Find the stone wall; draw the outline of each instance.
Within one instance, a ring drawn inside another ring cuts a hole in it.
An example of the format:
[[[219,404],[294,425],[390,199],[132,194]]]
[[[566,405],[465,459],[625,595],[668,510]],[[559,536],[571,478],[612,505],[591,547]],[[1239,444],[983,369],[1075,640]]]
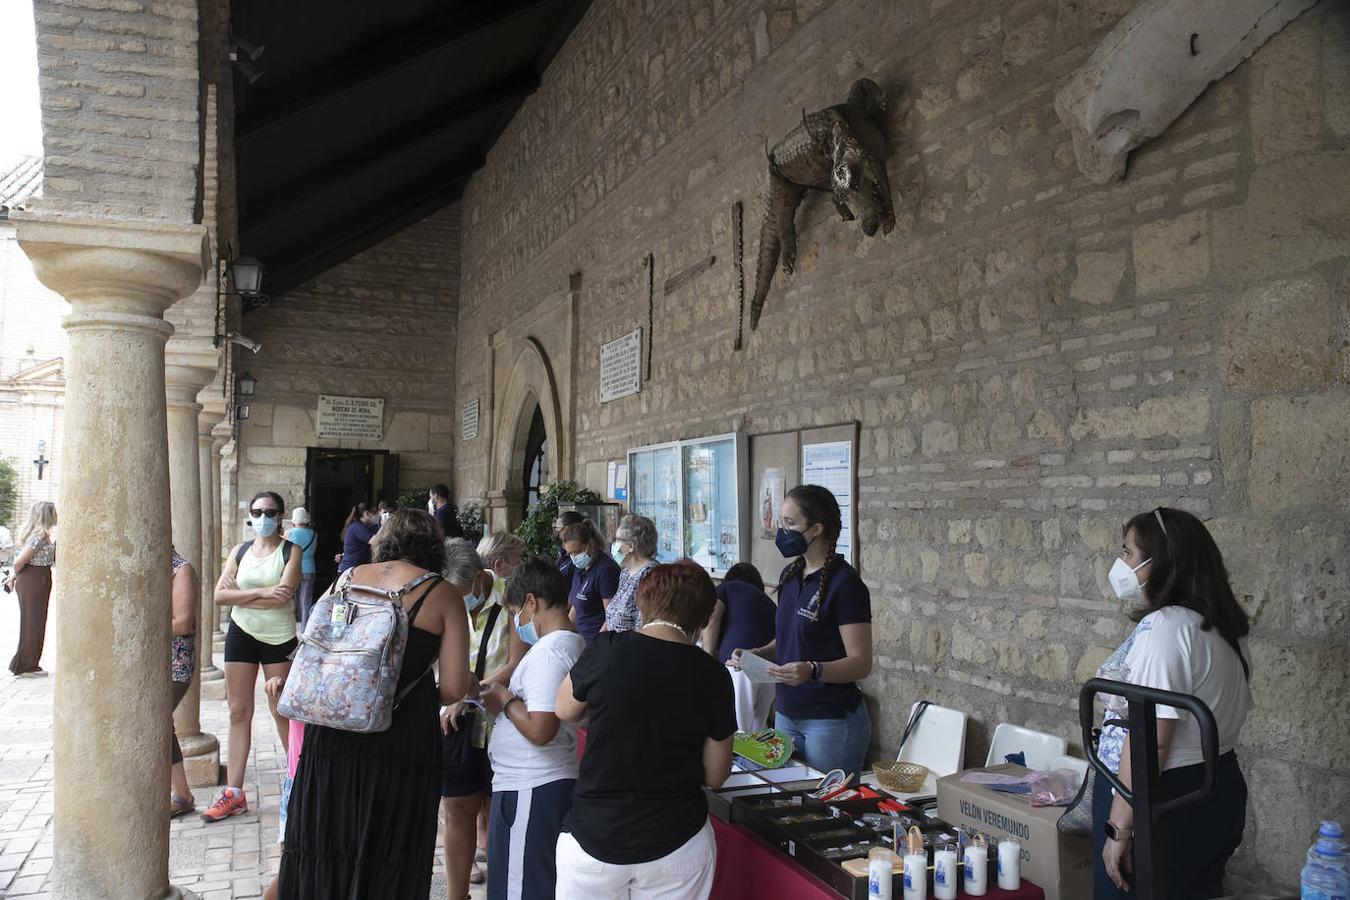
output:
[[[1311,10],[1201,97],[1165,134],[1133,155],[1126,180],[1098,188],[1081,176],[1051,99],[1130,4],[1127,0],[930,0],[697,0],[595,3],[466,192],[457,386],[461,400],[485,392],[484,341],[567,290],[569,273],[581,273],[571,428],[576,475],[632,446],[741,428],[753,434],[856,418],[862,424],[859,467],[861,570],[873,592],[878,665],[866,688],[874,714],[876,755],[893,754],[906,710],[923,696],[972,714],[967,760],[982,760],[994,724],[1009,720],[1063,735],[1077,745],[1076,689],[1130,626],[1104,579],[1127,516],[1163,504],[1191,510],[1210,523],[1253,622],[1256,703],[1240,748],[1252,789],[1246,844],[1230,870],[1244,882],[1292,884],[1316,818],[1350,814],[1350,630],[1347,626],[1350,459],[1350,7],[1326,2]],[[800,122],[801,111],[841,101],[852,79],[866,74],[890,88],[894,151],[889,164],[899,223],[889,238],[866,239],[819,197],[803,206],[798,274],[776,282],[759,331],[734,353],[736,302],[730,259],[730,203],[745,200],[747,278],[753,279],[766,146]],[[643,255],[657,258],[653,376],[640,395],[598,405],[598,345],[647,322]],[[488,466],[462,453],[456,459],[460,494],[486,495]],[[668,299],[659,288],[665,278],[712,252],[717,265]]]
[[[383,449],[399,455],[401,488],[423,487],[449,478],[452,462],[451,430],[459,259],[459,206],[453,206],[436,213],[243,318],[243,333],[263,344],[259,355],[240,354],[235,362],[237,372],[250,372],[258,382],[249,420],[241,423],[238,443],[237,496],[245,500],[261,489],[278,490],[290,509],[303,501],[307,447],[340,446],[356,449]],[[384,398],[384,441],[343,442],[316,438],[318,398],[320,394]],[[226,538],[238,534],[241,511],[236,509]]]
[[[35,206],[104,216],[119,215],[186,223],[199,220],[199,149],[198,9],[196,0],[35,0],[45,162],[44,196]]]

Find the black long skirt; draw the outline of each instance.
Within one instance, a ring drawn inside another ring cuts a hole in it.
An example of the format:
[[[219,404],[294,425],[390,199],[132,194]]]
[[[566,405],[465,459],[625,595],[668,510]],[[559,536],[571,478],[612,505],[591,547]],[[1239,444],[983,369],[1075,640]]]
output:
[[[432,678],[424,678],[398,706],[388,731],[365,735],[306,725],[303,747],[290,798],[278,886],[280,897],[292,900],[358,900],[427,898],[430,891],[439,805],[440,737],[436,688]]]

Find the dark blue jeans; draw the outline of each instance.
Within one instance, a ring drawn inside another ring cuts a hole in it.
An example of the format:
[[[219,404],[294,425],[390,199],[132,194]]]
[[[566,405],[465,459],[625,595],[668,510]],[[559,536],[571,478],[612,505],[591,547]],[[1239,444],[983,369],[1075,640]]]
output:
[[[1166,813],[1155,827],[1156,867],[1160,867],[1169,897],[1199,900],[1224,896],[1223,879],[1226,864],[1242,841],[1247,798],[1247,786],[1234,751],[1219,757],[1214,789],[1207,798]],[[1110,782],[1099,775],[1094,782],[1093,800],[1094,900],[1113,900],[1135,896],[1133,891],[1121,892],[1107,876],[1102,858],[1105,841],[1103,826],[1109,815],[1112,799]],[[1203,765],[1193,765],[1163,772],[1155,794],[1154,803],[1193,792],[1203,781]],[[1145,849],[1134,847],[1136,856]],[[1133,889],[1133,880],[1127,875],[1127,880]]]

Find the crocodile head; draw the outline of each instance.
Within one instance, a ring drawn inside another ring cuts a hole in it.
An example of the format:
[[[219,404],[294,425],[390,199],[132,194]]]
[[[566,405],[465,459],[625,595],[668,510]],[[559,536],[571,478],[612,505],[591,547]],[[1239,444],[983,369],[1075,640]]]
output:
[[[835,122],[832,134],[832,185],[837,195],[842,194],[859,218],[863,232],[868,236],[874,236],[879,228],[888,235],[896,225],[884,159],[868,150],[849,130],[842,122]]]

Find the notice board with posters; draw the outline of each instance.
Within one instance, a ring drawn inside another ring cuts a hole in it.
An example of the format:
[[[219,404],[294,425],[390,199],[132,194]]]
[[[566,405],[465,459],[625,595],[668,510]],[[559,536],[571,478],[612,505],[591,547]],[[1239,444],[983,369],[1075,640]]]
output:
[[[750,560],[760,571],[767,585],[774,585],[786,563],[774,541],[779,522],[778,511],[786,492],[803,483],[817,483],[829,488],[840,502],[843,529],[836,550],[855,566],[860,567],[856,533],[857,459],[859,426],[856,421],[837,425],[749,436],[750,471],[753,521],[749,530]]]

